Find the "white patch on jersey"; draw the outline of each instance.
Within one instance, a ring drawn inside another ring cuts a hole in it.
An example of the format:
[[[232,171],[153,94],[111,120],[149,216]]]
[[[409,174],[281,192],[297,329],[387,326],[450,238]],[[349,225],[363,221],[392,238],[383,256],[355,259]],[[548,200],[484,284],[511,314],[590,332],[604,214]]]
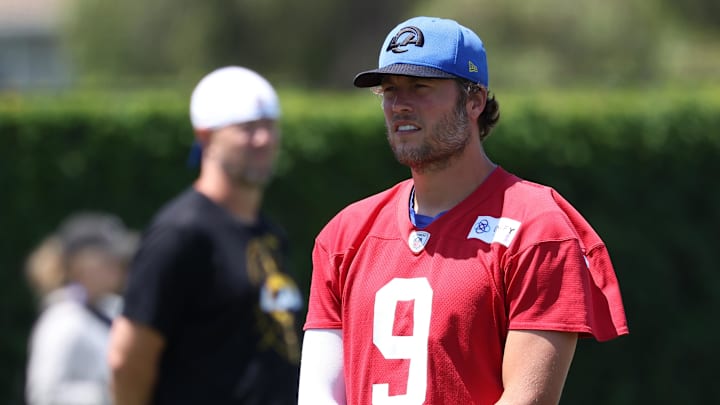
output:
[[[478,239],[489,244],[494,243],[499,243],[508,247],[513,240],[521,224],[520,222],[506,217],[497,218],[489,216],[479,216],[473,225],[467,237],[469,239],[473,238]]]
[[[425,231],[411,231],[408,241],[408,244],[410,248],[414,253],[418,253],[422,251],[428,242],[431,235]]]

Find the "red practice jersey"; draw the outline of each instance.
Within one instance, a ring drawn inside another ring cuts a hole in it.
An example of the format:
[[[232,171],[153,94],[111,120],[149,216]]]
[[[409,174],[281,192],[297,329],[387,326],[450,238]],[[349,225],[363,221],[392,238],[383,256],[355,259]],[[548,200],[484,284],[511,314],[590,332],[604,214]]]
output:
[[[313,275],[305,329],[342,329],[346,391],[348,404],[494,404],[502,394],[502,356],[508,330],[538,330],[574,332],[604,341],[629,333],[617,281],[605,244],[577,211],[552,188],[525,181],[498,167],[475,192],[422,230],[415,229],[409,218],[409,198],[413,183],[409,179],[381,193],[350,205],[333,218],[318,235],[313,253]]]

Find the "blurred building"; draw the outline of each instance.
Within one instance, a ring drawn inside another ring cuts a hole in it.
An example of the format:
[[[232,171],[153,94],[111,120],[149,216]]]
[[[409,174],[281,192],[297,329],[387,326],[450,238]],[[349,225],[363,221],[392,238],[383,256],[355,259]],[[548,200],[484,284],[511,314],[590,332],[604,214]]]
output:
[[[0,91],[13,90],[27,90],[41,88],[53,88],[66,86],[71,80],[69,60],[64,53],[61,43],[59,32],[64,10],[71,0],[0,0]]]

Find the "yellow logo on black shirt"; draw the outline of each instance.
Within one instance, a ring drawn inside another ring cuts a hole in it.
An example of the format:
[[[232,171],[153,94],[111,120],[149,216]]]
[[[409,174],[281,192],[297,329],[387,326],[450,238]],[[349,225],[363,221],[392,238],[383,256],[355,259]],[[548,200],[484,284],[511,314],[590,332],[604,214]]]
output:
[[[260,348],[271,348],[285,357],[293,363],[299,363],[300,355],[300,344],[296,326],[295,313],[302,308],[302,296],[294,281],[287,275],[280,271],[277,255],[278,243],[277,239],[272,236],[251,240],[247,247],[248,273],[251,282],[259,287],[258,327],[261,334]]]

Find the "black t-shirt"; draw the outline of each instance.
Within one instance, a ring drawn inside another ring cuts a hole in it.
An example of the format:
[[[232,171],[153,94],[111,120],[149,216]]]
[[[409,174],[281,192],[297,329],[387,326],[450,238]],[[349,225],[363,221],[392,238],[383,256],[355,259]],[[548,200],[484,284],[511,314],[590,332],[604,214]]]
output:
[[[263,216],[257,225],[248,226],[238,221],[224,209],[193,189],[189,189],[168,204],[160,211],[144,234],[140,248],[132,264],[123,313],[129,319],[157,330],[166,338],[166,347],[160,359],[158,379],[153,396],[153,404],[296,404],[300,350],[299,314],[303,300],[295,283],[284,270],[286,243],[283,233]]]

